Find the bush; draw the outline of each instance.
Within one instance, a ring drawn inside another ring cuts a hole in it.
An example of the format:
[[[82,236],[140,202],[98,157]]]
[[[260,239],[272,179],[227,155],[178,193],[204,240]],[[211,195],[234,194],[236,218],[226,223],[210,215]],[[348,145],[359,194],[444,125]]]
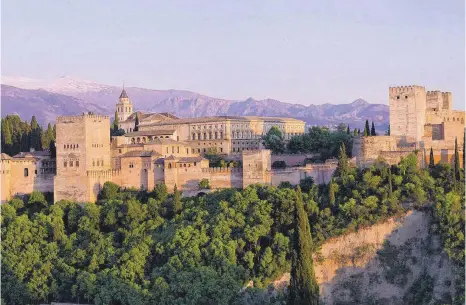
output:
[[[199,182],[199,188],[202,189],[210,189],[210,187],[209,180],[205,178],[203,179]]]
[[[277,161],[273,162],[272,167],[272,168],[279,169],[286,168],[286,164],[285,161],[279,160],[281,161]]]

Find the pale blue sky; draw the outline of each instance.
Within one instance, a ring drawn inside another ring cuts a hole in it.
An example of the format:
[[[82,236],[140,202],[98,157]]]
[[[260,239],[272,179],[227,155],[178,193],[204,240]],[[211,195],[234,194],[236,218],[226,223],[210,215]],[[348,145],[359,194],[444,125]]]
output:
[[[360,97],[374,103],[387,103],[388,87],[394,85],[424,84],[430,91],[435,89],[453,91],[454,107],[464,109],[464,83],[465,51],[464,0],[403,0],[279,1],[167,1],[13,0],[2,0],[2,75],[50,79],[68,75],[104,83],[119,85],[124,80],[127,85],[159,89],[185,89],[220,98],[244,99],[250,96],[259,99],[270,97],[283,101],[302,104],[345,103]]]

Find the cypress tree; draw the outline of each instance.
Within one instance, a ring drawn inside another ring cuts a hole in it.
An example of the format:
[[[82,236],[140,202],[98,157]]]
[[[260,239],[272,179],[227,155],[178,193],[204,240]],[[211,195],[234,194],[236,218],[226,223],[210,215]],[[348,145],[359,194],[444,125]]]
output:
[[[361,133],[360,129],[358,127],[358,135],[362,134]]]
[[[115,111],[115,118],[113,124],[113,132],[116,133],[118,132],[119,128],[119,118],[117,114],[117,111]]]
[[[364,136],[369,136],[370,134],[370,129],[368,120],[366,120],[365,125],[364,132]]]
[[[37,152],[38,151],[42,150],[42,131],[34,115],[33,115],[31,120],[30,143],[30,148],[34,148]]]
[[[338,162],[338,164],[335,173],[336,176],[342,177],[342,178],[347,176],[349,169],[348,162],[348,158],[346,152],[346,148],[344,143],[342,143],[340,147]]]
[[[358,130],[356,127],[353,132],[353,135],[356,136],[358,135]]]
[[[346,132],[349,136],[350,134],[350,128],[348,124]]]
[[[388,135],[390,135],[390,125],[388,125],[387,134]]]
[[[139,123],[138,113],[136,113],[135,121],[135,125],[133,131],[138,131],[138,127]]]
[[[433,168],[435,165],[435,163],[433,151],[432,147],[431,146],[430,152],[429,167],[429,168]]]
[[[391,198],[393,193],[392,184],[391,169],[391,167],[389,167],[388,170],[388,179],[389,193],[389,197]]]
[[[371,136],[376,136],[376,134],[374,122],[372,122],[371,132]]]
[[[329,199],[329,203],[332,208],[335,204],[335,186],[333,182],[333,179],[331,179],[329,183],[328,195]]]
[[[304,209],[303,201],[300,187],[298,186],[296,192],[296,205],[294,219],[295,227],[292,256],[292,266],[289,290],[288,301],[288,305],[315,305],[319,304],[319,287],[316,281],[312,255],[313,249],[313,243],[307,214]]]
[[[173,209],[174,214],[178,214],[181,212],[182,206],[181,197],[181,193],[182,192],[178,191],[176,184],[175,183],[174,190],[173,208]]]
[[[56,158],[56,149],[55,140],[52,139],[49,144],[49,150],[51,154],[51,158]]]
[[[1,143],[2,151],[8,154],[11,154],[11,147],[13,143],[12,138],[12,134],[10,125],[7,119],[2,119],[1,124]]]
[[[460,179],[460,161],[458,148],[457,139],[455,136],[455,147],[454,164],[454,169],[456,180],[459,181]]]

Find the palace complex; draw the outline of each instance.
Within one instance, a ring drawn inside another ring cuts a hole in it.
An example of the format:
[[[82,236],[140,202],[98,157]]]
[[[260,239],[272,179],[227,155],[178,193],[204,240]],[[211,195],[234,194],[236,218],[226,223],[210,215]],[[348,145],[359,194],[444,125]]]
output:
[[[200,191],[199,182],[203,179],[208,179],[211,189],[228,188],[241,188],[254,183],[277,185],[284,180],[296,184],[306,176],[312,176],[319,184],[328,182],[335,168],[335,162],[272,170],[271,165],[273,158],[269,150],[263,149],[261,139],[272,126],[277,126],[283,132],[285,139],[304,133],[305,122],[299,120],[287,118],[223,116],[182,119],[168,113],[151,113],[133,112],[133,105],[124,88],[115,107],[120,127],[127,132],[122,136],[110,137],[110,117],[91,113],[73,116],[61,116],[56,118],[56,159],[51,157],[50,152],[33,152],[23,153],[11,157],[2,153],[2,203],[17,194],[26,194],[36,190],[44,192],[53,192],[55,201],[64,199],[80,202],[94,202],[104,183],[110,181],[127,188],[152,190],[157,183],[164,183],[171,192],[175,186],[185,194],[195,194]],[[240,167],[211,168],[204,154],[215,152],[225,159],[239,161]],[[135,129],[136,115],[140,122]],[[295,160],[298,156],[289,156]]]
[[[297,185],[302,178],[313,177],[316,183],[328,183],[336,167],[335,161],[329,161],[324,164],[311,164],[303,165],[305,156],[271,156],[270,151],[263,148],[261,138],[274,126],[278,127],[284,135],[285,140],[305,132],[305,122],[291,118],[223,116],[182,119],[168,113],[151,113],[133,112],[133,105],[124,88],[115,107],[120,129],[125,131],[125,135],[110,137],[110,117],[90,113],[73,116],[61,116],[56,118],[56,159],[48,151],[33,151],[11,156],[1,153],[1,201],[5,202],[13,196],[30,193],[35,190],[54,193],[54,200],[71,200],[79,202],[95,202],[104,182],[111,181],[125,188],[152,190],[157,183],[164,183],[171,192],[175,186],[186,195],[194,195],[200,191],[199,184],[202,179],[208,179],[211,189],[230,188],[242,188],[255,183],[277,185],[284,180]],[[393,164],[410,153],[417,152],[420,166],[426,166],[431,147],[436,162],[453,163],[455,138],[462,156],[464,133],[464,112],[452,110],[452,93],[428,91],[419,86],[389,88],[390,122],[390,136],[356,136],[353,142],[353,160],[359,167],[366,167],[380,160]],[[215,168],[209,166],[209,160],[203,156],[214,151],[226,160],[236,160],[240,166]],[[287,166],[295,162],[296,166],[272,170],[271,165],[274,160],[286,161]],[[136,127],[136,116],[139,122]]]

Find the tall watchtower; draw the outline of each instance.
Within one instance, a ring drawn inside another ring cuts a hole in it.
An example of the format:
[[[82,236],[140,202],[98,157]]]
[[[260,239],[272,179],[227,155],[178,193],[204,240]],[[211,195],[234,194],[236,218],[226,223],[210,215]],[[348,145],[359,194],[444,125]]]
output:
[[[123,87],[122,91],[119,98],[118,102],[116,105],[116,111],[120,122],[125,121],[133,112],[133,106],[131,101],[126,92],[125,88]]]
[[[390,135],[394,136],[401,137],[408,142],[420,142],[424,134],[424,129],[426,113],[426,107],[427,103],[426,98],[426,91],[424,87],[420,86],[404,86],[400,87],[390,87],[389,90],[390,126]]]
[[[110,120],[108,116],[96,115],[90,113],[77,116],[63,116],[57,117],[56,124],[56,158],[57,174],[54,181],[54,200],[57,201],[62,199],[73,200],[80,202],[86,202],[91,199],[90,192],[89,176],[90,172],[104,172],[111,169],[110,141]]]

